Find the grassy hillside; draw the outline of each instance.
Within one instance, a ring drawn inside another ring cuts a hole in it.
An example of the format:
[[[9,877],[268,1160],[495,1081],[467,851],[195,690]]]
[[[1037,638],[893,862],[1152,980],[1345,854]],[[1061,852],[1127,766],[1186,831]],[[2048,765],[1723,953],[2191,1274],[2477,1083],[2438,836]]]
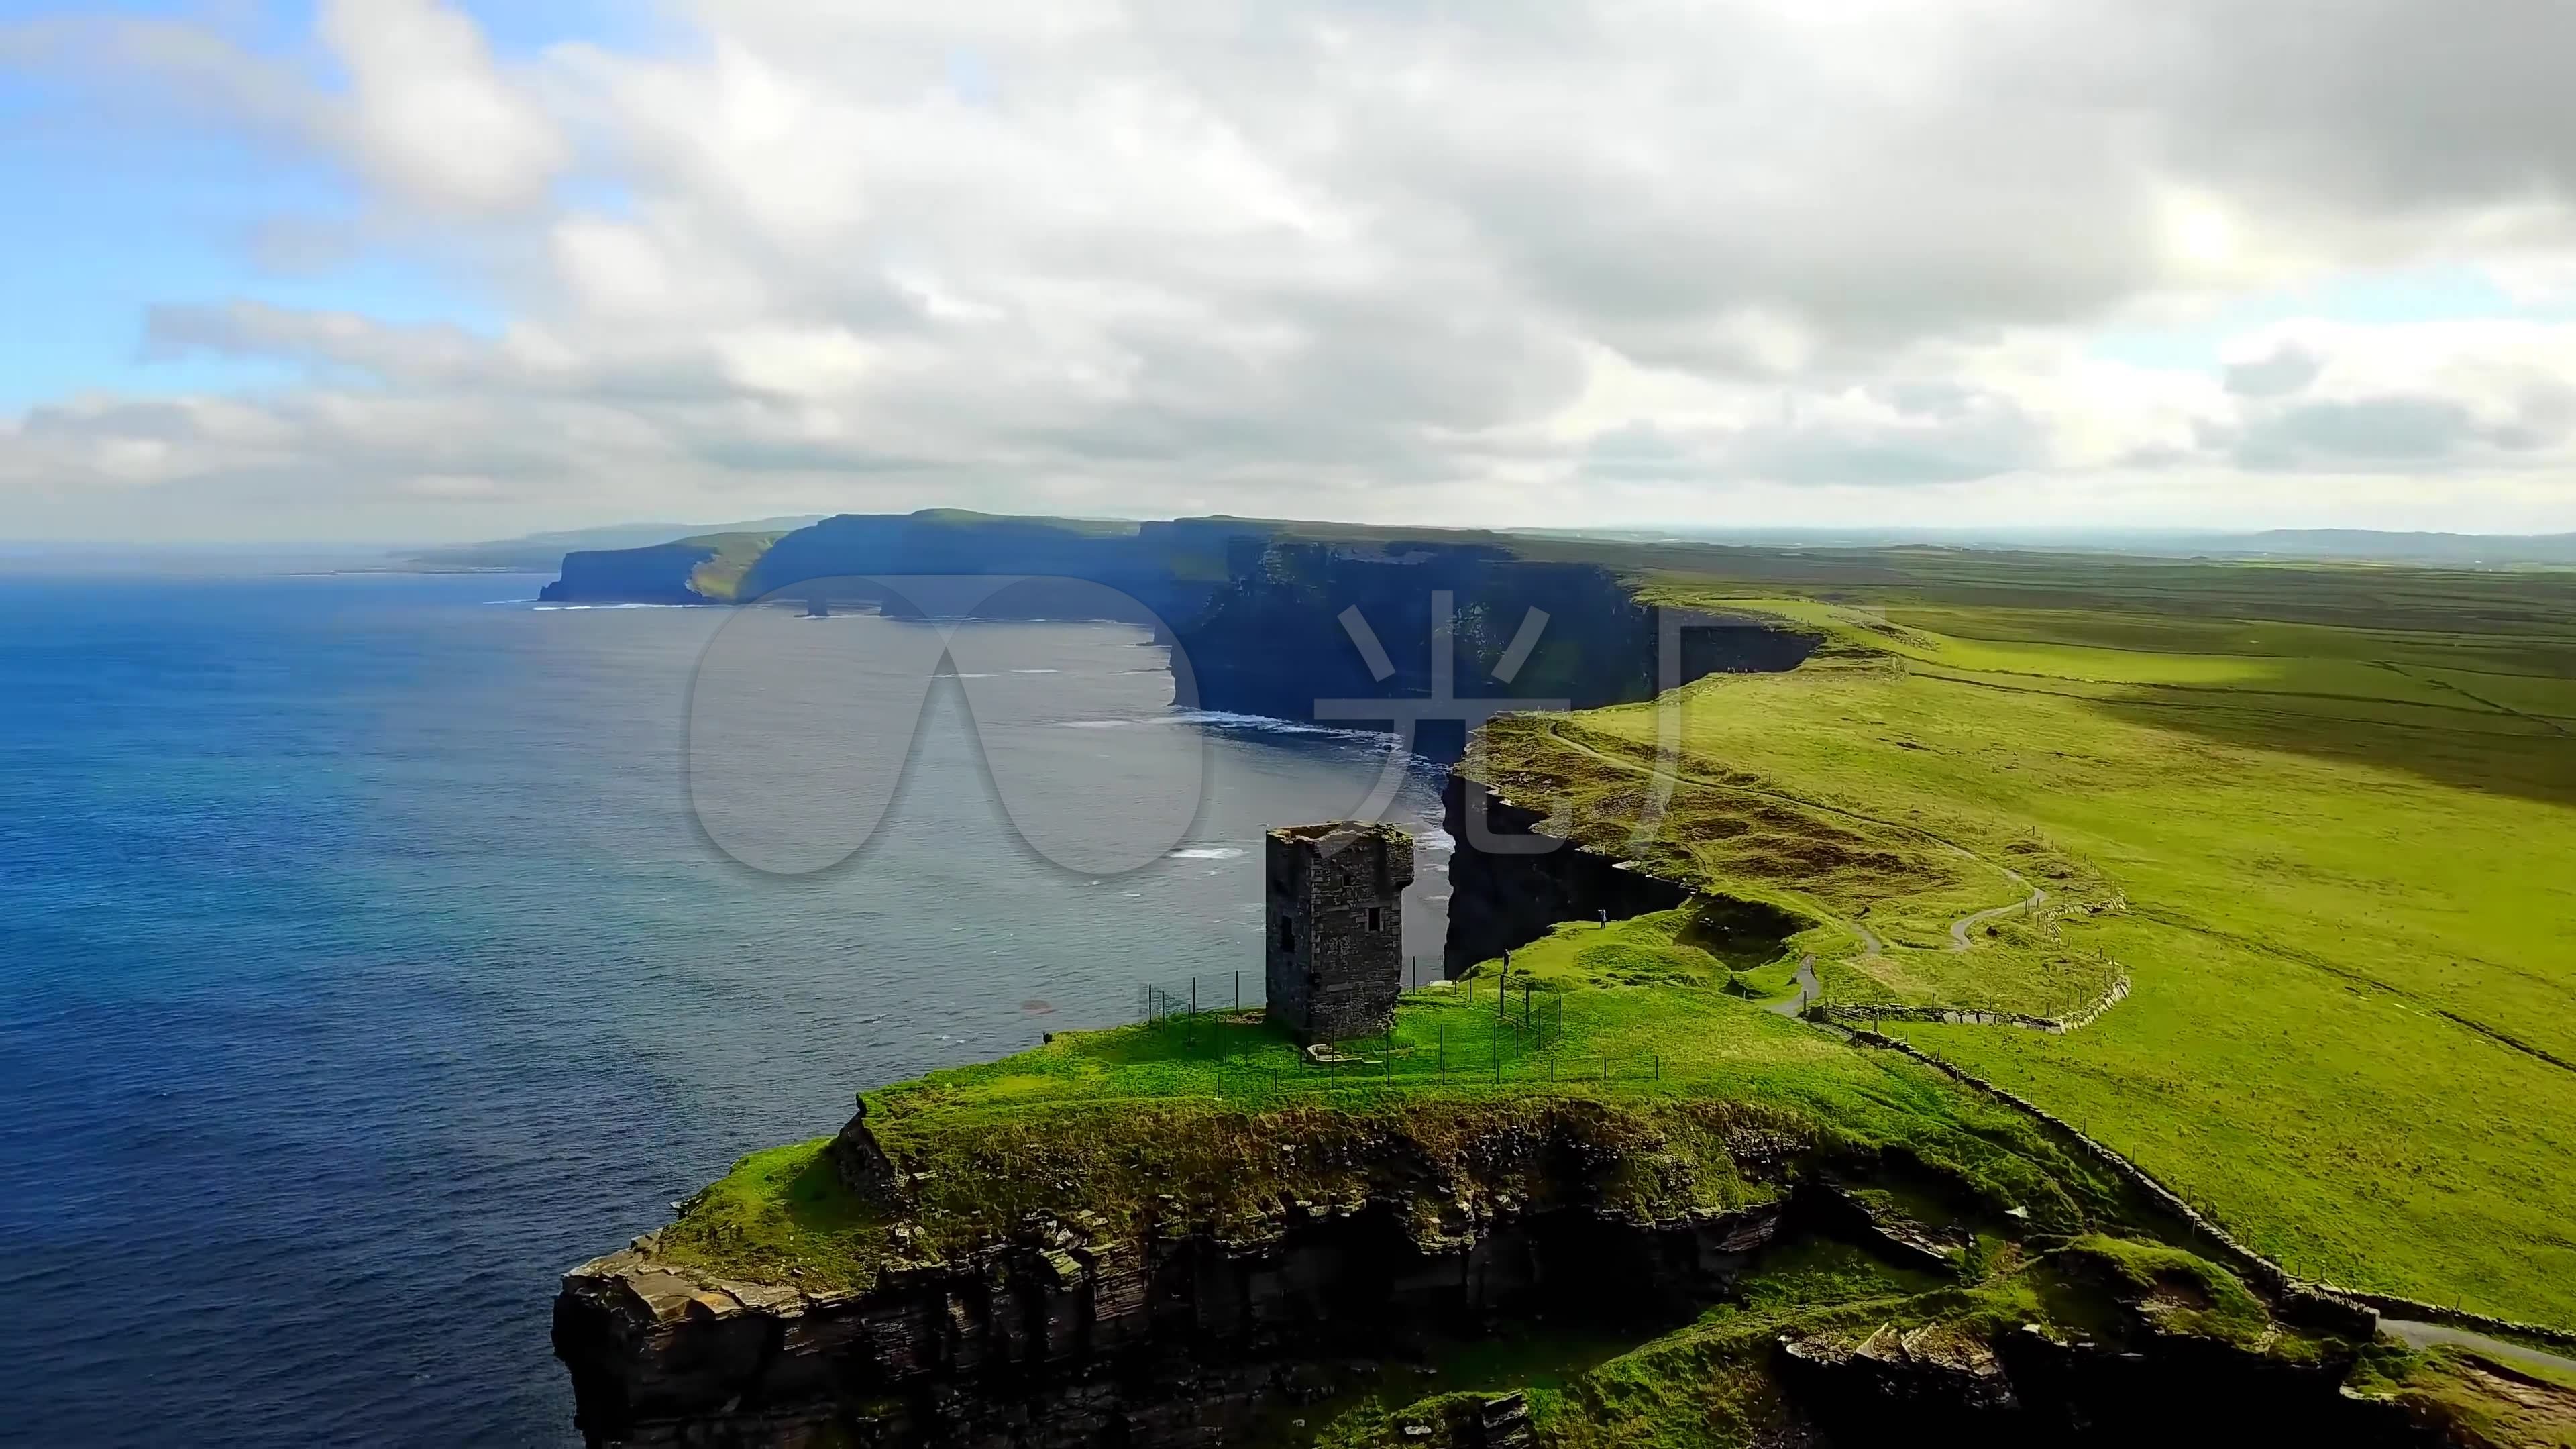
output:
[[[2576,1325],[2576,956],[2567,946],[2576,911],[2576,621],[2562,579],[2204,566],[2196,581],[2147,565],[2080,599],[2058,597],[2066,581],[1981,560],[1938,578],[1843,579],[1804,598],[1746,597],[1733,582],[1661,576],[1664,601],[1771,616],[1828,636],[1831,645],[1798,672],[1708,679],[1678,697],[1679,779],[1655,840],[1631,842],[1655,767],[1656,706],[1498,726],[1484,768],[1517,798],[1570,800],[1589,839],[1649,855],[1714,890],[1777,902],[1831,930],[1810,938],[1829,1000],[2063,1010],[2125,975],[2134,992],[2093,1026],[2066,1037],[1999,1027],[1908,1025],[1905,1035],[2058,1111],[2168,1180],[2240,1235],[2305,1275],[2516,1316]],[[2042,905],[1961,923],[2028,897],[2046,891]]]
[[[1551,967],[1540,990],[1505,989],[1497,1011],[1497,974],[1407,994],[1390,1037],[1342,1045],[1340,1062],[1313,1064],[1255,1012],[1213,1012],[1102,1032],[1059,1034],[1042,1048],[865,1093],[867,1129],[884,1151],[926,1182],[903,1224],[905,1251],[957,1251],[994,1237],[1030,1210],[1098,1215],[1113,1231],[1131,1230],[1167,1192],[1218,1224],[1260,1219],[1285,1198],[1351,1201],[1403,1165],[1368,1144],[1461,1142],[1570,1110],[1637,1150],[1626,1179],[1637,1211],[1650,1218],[1766,1200],[1778,1187],[1739,1176],[1723,1139],[1751,1130],[1812,1150],[1861,1155],[1894,1143],[1994,1202],[2064,1232],[2096,1217],[2121,1191],[2097,1165],[2069,1155],[2032,1121],[1896,1054],[1864,1051],[1709,985],[1726,968],[1696,946],[1664,946],[1688,973],[1642,985],[1578,983]],[[897,1250],[893,1222],[844,1188],[817,1140],[751,1155],[662,1234],[663,1256],[720,1275],[775,1281],[791,1265],[810,1281],[864,1285]],[[1674,919],[1563,932],[1558,947],[1642,949],[1673,939]]]

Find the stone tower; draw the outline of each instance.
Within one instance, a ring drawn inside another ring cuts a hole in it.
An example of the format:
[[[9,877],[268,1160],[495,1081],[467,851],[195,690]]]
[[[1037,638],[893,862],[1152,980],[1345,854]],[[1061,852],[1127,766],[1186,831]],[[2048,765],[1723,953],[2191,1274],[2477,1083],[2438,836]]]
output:
[[[1305,1042],[1325,1042],[1379,1034],[1390,1029],[1403,975],[1401,895],[1413,879],[1413,836],[1402,827],[1358,821],[1270,829],[1266,836],[1266,977],[1269,1017]]]

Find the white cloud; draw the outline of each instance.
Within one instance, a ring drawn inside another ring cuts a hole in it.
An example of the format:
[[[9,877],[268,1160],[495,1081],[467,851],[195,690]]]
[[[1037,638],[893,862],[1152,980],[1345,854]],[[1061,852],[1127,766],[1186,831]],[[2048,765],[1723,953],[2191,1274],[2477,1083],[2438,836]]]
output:
[[[2558,10],[2391,0],[2242,7],[2211,0],[2016,0],[1438,7],[1163,0],[1054,6],[712,0],[679,12],[690,33],[643,50],[590,42],[500,61],[462,13],[430,0],[334,0],[319,33],[351,81],[340,96],[178,26],[83,29],[115,84],[197,76],[206,105],[353,162],[388,215],[446,214],[422,239],[506,303],[507,324],[489,333],[183,296],[151,314],[151,347],[273,357],[307,370],[306,384],[227,400],[117,400],[36,408],[0,441],[0,477],[193,490],[208,506],[358,510],[447,478],[450,505],[546,515],[970,503],[1557,523],[1818,515],[1866,496],[1888,518],[2137,509],[2176,521],[2358,517],[2393,473],[2555,526],[2576,526],[2570,326],[2542,319],[2372,326],[2328,319],[2249,332],[2216,370],[2104,363],[2083,344],[2112,318],[2198,310],[2347,272],[2418,263],[2487,265],[2539,296],[2576,269],[2576,105],[2537,55],[2568,25]],[[257,445],[210,429],[215,408],[259,419]]]
[[[437,0],[324,0],[319,16],[319,33],[347,70],[350,93],[345,121],[353,146],[375,177],[411,198],[434,207],[476,210],[524,205],[534,200],[569,159],[566,143],[542,108],[496,70],[479,29],[467,15]]]

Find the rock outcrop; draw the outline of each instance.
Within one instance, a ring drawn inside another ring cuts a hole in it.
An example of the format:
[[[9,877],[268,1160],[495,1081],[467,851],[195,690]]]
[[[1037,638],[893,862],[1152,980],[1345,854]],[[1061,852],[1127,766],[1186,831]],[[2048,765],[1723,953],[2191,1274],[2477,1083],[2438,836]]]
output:
[[[2352,1396],[2342,1388],[2353,1361],[2348,1348],[2304,1363],[2250,1352],[2205,1338],[2145,1332],[2102,1341],[2068,1337],[2033,1323],[1990,1335],[1970,1326],[1934,1324],[1902,1329],[1892,1324],[1852,1333],[1783,1336],[1773,1365],[1785,1392],[1836,1444],[1969,1443],[2014,1449],[2054,1446],[2159,1446],[2188,1443],[2211,1449],[2323,1443],[2355,1449],[2401,1449],[2462,1443],[2445,1426],[2418,1421],[2393,1402]]]

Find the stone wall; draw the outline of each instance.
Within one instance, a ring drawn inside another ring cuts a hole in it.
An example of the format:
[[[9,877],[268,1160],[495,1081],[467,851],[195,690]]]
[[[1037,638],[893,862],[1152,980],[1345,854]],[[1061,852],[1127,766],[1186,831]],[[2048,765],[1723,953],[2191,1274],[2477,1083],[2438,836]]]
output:
[[[2372,1314],[2446,1324],[2470,1330],[2549,1343],[2562,1349],[2576,1348],[2576,1333],[2560,1328],[2495,1317],[2381,1293],[2304,1280],[2241,1241],[2190,1205],[2182,1196],[2130,1160],[2034,1102],[1902,1040],[1861,1029],[1853,1037],[1866,1044],[1903,1053],[1991,1095],[2054,1128],[2201,1235],[2220,1258],[2272,1298],[2293,1318],[2316,1322],[2334,1331],[2367,1334]]]
[[[1999,1025],[2062,1034],[2085,1027],[2126,998],[2130,990],[2130,979],[2124,972],[2102,996],[2078,1011],[2059,1017],[2042,1017],[1991,1009],[1822,1003],[1810,1008],[1810,1015],[1834,1022],[1870,1022],[1908,1021],[1956,1025]]]
[[[1401,895],[1415,877],[1411,833],[1391,825],[1342,822],[1271,830],[1265,842],[1265,971],[1270,1017],[1306,1041],[1336,1041],[1381,1034],[1390,1029],[1403,978]]]

